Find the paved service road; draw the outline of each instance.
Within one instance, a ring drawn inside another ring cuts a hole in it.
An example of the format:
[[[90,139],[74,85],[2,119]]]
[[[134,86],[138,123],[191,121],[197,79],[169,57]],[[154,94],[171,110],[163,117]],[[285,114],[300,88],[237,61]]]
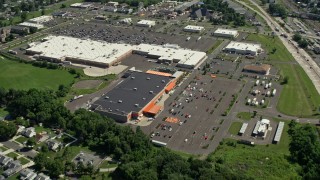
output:
[[[319,94],[320,94],[320,68],[308,54],[306,51],[298,47],[297,43],[294,42],[288,38],[285,38],[280,35],[283,34],[288,34],[290,38],[291,36],[292,38],[293,34],[288,33],[273,19],[271,17],[266,11],[255,2],[251,0],[248,0],[260,10],[258,11],[256,10],[251,7],[244,2],[237,0],[235,0],[239,3],[245,6],[255,12],[263,18],[267,23],[270,27],[280,39],[284,45],[289,51],[304,70],[309,77],[312,81],[316,88]],[[278,30],[280,31],[276,31],[276,28],[280,29]]]

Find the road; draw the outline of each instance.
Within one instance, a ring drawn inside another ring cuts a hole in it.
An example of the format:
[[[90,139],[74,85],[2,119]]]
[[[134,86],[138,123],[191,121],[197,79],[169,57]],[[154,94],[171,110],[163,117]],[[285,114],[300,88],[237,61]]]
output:
[[[311,80],[316,88],[316,89],[320,95],[320,69],[319,67],[309,55],[305,50],[298,48],[298,47],[297,43],[290,40],[281,36],[281,34],[285,34],[289,35],[290,38],[294,35],[286,32],[269,14],[261,7],[255,2],[252,0],[248,0],[260,10],[258,11],[256,10],[251,7],[244,2],[237,0],[235,0],[239,3],[245,6],[256,13],[260,16],[265,20],[272,30],[280,39],[284,45],[292,55],[294,58],[304,70]],[[276,28],[279,28],[279,31],[276,31]]]

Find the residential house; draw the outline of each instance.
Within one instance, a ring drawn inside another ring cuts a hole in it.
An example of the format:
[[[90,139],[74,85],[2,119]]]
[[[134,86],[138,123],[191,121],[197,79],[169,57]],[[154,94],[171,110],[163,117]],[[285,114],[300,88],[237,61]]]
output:
[[[13,158],[5,156],[6,155],[0,155],[0,166],[6,166],[9,162],[13,161]]]
[[[0,31],[0,41],[2,42],[6,42],[6,36],[7,38],[10,34],[11,29],[9,28],[1,28]]]
[[[35,176],[37,177],[33,180],[51,180],[50,177],[42,173],[40,173],[39,175],[38,173],[38,176]]]
[[[199,8],[201,9],[197,9],[192,12],[190,16],[192,16],[190,17],[197,20],[201,20],[210,19],[212,16],[212,11],[207,9],[208,8]]]
[[[51,139],[47,141],[48,148],[51,150],[56,152],[57,150],[58,152],[60,145],[61,147],[61,142],[56,141],[56,140]]]
[[[35,178],[36,178],[37,174],[32,170],[28,168],[27,168],[25,169],[24,169],[20,171],[20,179],[23,180],[31,180]]]
[[[30,28],[29,27],[19,26],[12,26],[11,29],[11,33],[13,33],[21,35],[25,35],[30,33]]]
[[[36,135],[35,128],[34,127],[30,127],[25,129],[20,133],[24,136],[30,138]]]
[[[106,6],[104,10],[108,12],[117,12],[118,9],[115,7],[111,6],[107,6],[107,8]]]
[[[22,165],[21,165],[20,161],[16,160],[17,161],[12,161],[7,164],[6,167],[7,169],[3,172],[3,176],[8,177],[18,172],[22,169]]]

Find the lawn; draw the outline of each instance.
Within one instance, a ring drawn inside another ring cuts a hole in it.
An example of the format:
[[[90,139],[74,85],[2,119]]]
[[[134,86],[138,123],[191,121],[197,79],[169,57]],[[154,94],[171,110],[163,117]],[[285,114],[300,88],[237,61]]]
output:
[[[270,63],[277,67],[280,71],[281,77],[288,77],[289,79],[288,83],[284,85],[279,101],[277,105],[277,109],[281,112],[288,115],[303,117],[310,117],[318,113],[318,109],[320,104],[320,97],[312,82],[302,68],[298,65],[289,63],[294,59],[287,49],[284,46],[278,37],[274,38],[262,35],[252,34],[248,36],[248,40],[249,40],[261,43],[263,47],[267,52],[271,52],[274,47],[278,50],[273,54],[269,53]],[[287,64],[277,62],[290,62]]]
[[[293,57],[285,47],[282,43],[280,39],[278,37],[274,37],[258,34],[250,34],[247,38],[248,41],[258,42],[262,44],[262,48],[268,53],[268,57],[271,61],[280,62],[284,62],[293,61],[294,59]],[[276,49],[275,53],[271,53],[274,48]]]
[[[284,87],[277,105],[277,109],[281,112],[290,115],[301,117],[310,117],[316,113],[318,113],[318,109],[320,104],[320,97],[312,82],[304,71],[299,65],[285,64],[280,64],[276,65],[281,69],[281,76],[288,76],[289,78],[288,84],[284,85]]]
[[[253,115],[253,113],[247,112],[240,112],[237,114],[237,118],[244,120],[250,120]]]
[[[9,149],[3,146],[0,146],[0,150],[4,152],[5,151]]]
[[[18,159],[21,163],[23,165],[24,165],[30,162],[29,160],[23,157],[22,157]]]
[[[0,109],[0,117],[4,117],[8,115],[9,114],[5,109],[1,108]]]
[[[176,154],[181,156],[183,158],[187,159],[191,157],[195,158],[197,156],[195,155],[184,152],[172,150],[171,151]]]
[[[219,48],[219,45],[224,41],[220,39],[218,39],[217,41],[216,39],[216,43],[215,41],[213,45],[208,51],[207,49],[207,54],[211,54],[218,46]]]
[[[288,123],[285,123],[283,134],[281,140],[278,144],[262,145],[250,146],[241,144],[237,144],[235,140],[228,139],[224,141],[224,143],[218,147],[214,153],[209,155],[208,159],[212,162],[221,164],[229,169],[233,172],[237,172],[240,174],[244,174],[254,179],[299,179],[297,174],[299,167],[298,165],[292,164],[287,160],[289,153],[289,144],[290,140],[287,132],[288,128]],[[280,119],[273,119],[277,121]]]
[[[105,161],[104,161],[100,164],[100,168],[114,168],[118,166],[118,164],[113,162]]]
[[[10,153],[6,155],[6,156],[10,157],[14,159],[18,157],[19,155],[17,153],[11,152]]]
[[[52,130],[48,128],[45,128],[41,126],[36,126],[34,127],[36,132],[36,133],[40,133],[44,131],[48,133],[49,134],[53,134]]]
[[[20,137],[14,140],[22,144],[28,140],[29,139],[23,136]]]
[[[12,88],[17,89],[21,89],[26,90],[31,88],[42,89],[50,89],[57,90],[59,85],[63,84],[64,85],[69,86],[73,83],[74,79],[73,75],[71,75],[68,71],[59,69],[55,70],[51,70],[43,68],[35,67],[29,64],[22,63],[15,61],[8,60],[1,56],[0,57],[0,87],[3,87],[7,89]]]
[[[241,122],[233,122],[228,131],[230,131],[228,132],[234,135],[237,135],[240,130],[243,123]]]

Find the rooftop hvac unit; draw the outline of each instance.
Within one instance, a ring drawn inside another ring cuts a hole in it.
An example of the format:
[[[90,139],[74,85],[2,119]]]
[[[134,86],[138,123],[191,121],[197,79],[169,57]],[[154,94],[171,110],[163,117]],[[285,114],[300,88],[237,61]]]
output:
[[[149,91],[150,94],[153,94],[153,91]]]
[[[162,83],[165,83],[165,80],[162,80]]]
[[[148,77],[145,79],[150,80],[150,77]]]
[[[133,90],[137,91],[137,88],[133,88]]]
[[[143,97],[142,99],[145,100],[147,99]]]
[[[139,105],[140,104],[135,104],[135,107],[138,107]]]
[[[159,88],[159,86],[157,86],[155,87]]]
[[[131,79],[135,79],[135,77],[131,77]]]
[[[118,100],[118,103],[122,103],[122,100]]]

